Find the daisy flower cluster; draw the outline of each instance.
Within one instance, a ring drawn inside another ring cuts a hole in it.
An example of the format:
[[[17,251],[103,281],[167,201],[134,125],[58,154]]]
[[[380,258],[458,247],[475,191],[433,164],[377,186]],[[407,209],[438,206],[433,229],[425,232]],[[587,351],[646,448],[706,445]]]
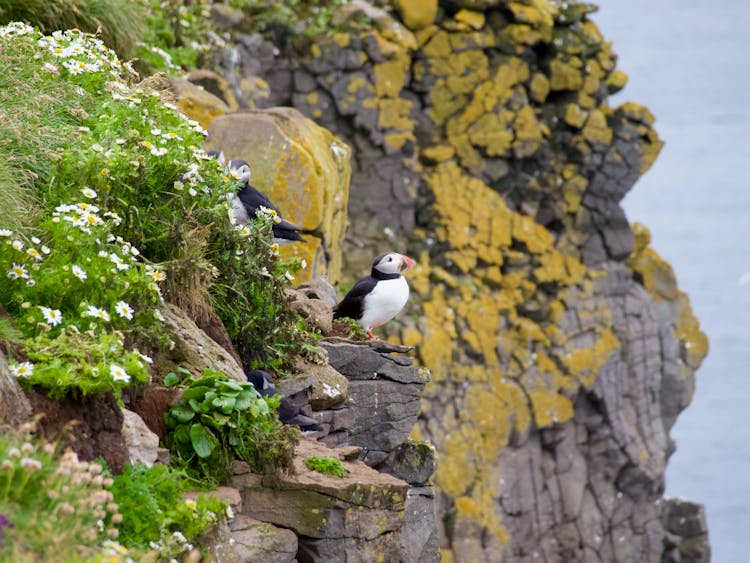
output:
[[[72,76],[95,73],[106,71],[112,78],[120,78],[123,65],[114,51],[106,46],[103,41],[96,37],[76,30],[54,31],[52,35],[38,37],[37,46],[43,51],[51,55],[54,60],[46,63],[44,69],[50,72],[66,72]]]
[[[25,351],[29,360],[11,364],[11,371],[19,380],[34,385],[54,385],[59,391],[73,387],[89,392],[99,390],[116,391],[134,381],[146,381],[149,358],[125,347],[123,333],[150,328],[155,335],[160,327],[158,308],[162,301],[159,284],[166,279],[164,273],[155,267],[144,263],[137,247],[111,231],[122,223],[119,215],[99,208],[96,190],[87,187],[80,190],[81,202],[57,205],[33,236],[7,229],[0,230],[0,271],[4,271],[6,280],[0,286],[0,301],[17,320],[18,326],[27,338]],[[64,358],[71,363],[58,374]],[[40,352],[54,348],[54,354]]]

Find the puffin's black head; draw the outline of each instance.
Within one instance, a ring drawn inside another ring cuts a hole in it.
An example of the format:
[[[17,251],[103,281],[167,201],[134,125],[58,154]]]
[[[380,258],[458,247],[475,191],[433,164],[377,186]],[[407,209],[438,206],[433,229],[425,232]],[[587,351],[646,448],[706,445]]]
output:
[[[271,376],[268,372],[261,370],[251,370],[246,373],[247,379],[255,388],[258,391],[275,389],[275,385]]]
[[[411,268],[415,265],[415,261],[408,256],[392,252],[382,254],[375,258],[372,267],[373,270],[382,274],[398,274]]]
[[[209,150],[206,154],[210,157],[216,159],[220,164],[225,165],[226,165],[226,160],[223,151],[215,150]]]
[[[247,184],[251,175],[251,170],[249,164],[245,161],[241,159],[231,159],[228,164],[228,170],[231,176],[240,181]]]

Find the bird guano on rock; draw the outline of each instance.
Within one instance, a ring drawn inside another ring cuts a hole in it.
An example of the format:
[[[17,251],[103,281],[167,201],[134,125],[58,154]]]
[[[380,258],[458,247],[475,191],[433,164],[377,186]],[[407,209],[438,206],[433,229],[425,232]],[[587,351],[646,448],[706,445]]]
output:
[[[357,321],[367,332],[371,339],[375,339],[372,329],[382,325],[391,320],[402,310],[409,298],[409,287],[402,273],[415,265],[415,261],[409,257],[395,252],[381,254],[374,259],[370,275],[358,280],[342,300],[333,309],[335,319],[347,317]]]
[[[244,224],[259,213],[265,213],[271,216],[274,222],[272,229],[274,239],[281,243],[297,241],[304,242],[305,240],[299,233],[301,228],[282,218],[278,208],[261,192],[248,182],[251,175],[251,169],[248,163],[241,159],[233,159],[226,163],[227,172],[234,178],[242,183],[242,187],[230,200],[232,207],[232,216],[237,223]],[[220,163],[225,164],[225,158],[223,152],[212,150],[206,154],[217,159]]]

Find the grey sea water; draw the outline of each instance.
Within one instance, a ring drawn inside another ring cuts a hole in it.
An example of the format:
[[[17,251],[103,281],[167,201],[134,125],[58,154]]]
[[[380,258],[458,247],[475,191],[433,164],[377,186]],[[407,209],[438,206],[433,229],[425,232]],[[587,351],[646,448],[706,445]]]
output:
[[[750,281],[740,285],[739,280],[750,268],[750,59],[747,48],[750,26],[750,0],[722,0],[714,3],[695,0],[598,0],[600,11],[592,16],[620,56],[617,66],[631,76],[627,87],[611,101],[614,105],[630,100],[646,104],[657,117],[656,128],[666,145],[652,169],[636,185],[623,203],[630,220],[644,223],[651,229],[654,248],[673,265],[681,288],[687,292],[711,344],[710,353],[697,375],[697,392],[690,407],[682,413],[672,433],[678,448],[668,464],[666,493],[706,504],[714,563],[732,563],[750,560],[746,543],[750,526]]]

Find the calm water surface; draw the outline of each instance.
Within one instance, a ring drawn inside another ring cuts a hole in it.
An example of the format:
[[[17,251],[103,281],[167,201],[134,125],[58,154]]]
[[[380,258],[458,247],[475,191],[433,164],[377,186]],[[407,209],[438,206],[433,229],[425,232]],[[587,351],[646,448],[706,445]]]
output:
[[[618,67],[630,75],[628,86],[613,101],[614,105],[630,100],[646,104],[657,117],[656,128],[666,145],[654,166],[638,183],[623,203],[630,219],[646,224],[651,230],[655,249],[674,266],[681,288],[688,292],[703,329],[711,341],[711,351],[698,373],[696,394],[691,406],[682,414],[672,432],[679,448],[670,461],[667,476],[667,494],[703,502],[707,508],[714,563],[750,562],[746,541],[750,530],[750,282],[740,286],[738,279],[750,269],[750,117],[750,56],[747,51],[750,25],[750,0],[723,0],[719,2],[688,0],[598,0],[600,11],[592,16],[620,56]]]

